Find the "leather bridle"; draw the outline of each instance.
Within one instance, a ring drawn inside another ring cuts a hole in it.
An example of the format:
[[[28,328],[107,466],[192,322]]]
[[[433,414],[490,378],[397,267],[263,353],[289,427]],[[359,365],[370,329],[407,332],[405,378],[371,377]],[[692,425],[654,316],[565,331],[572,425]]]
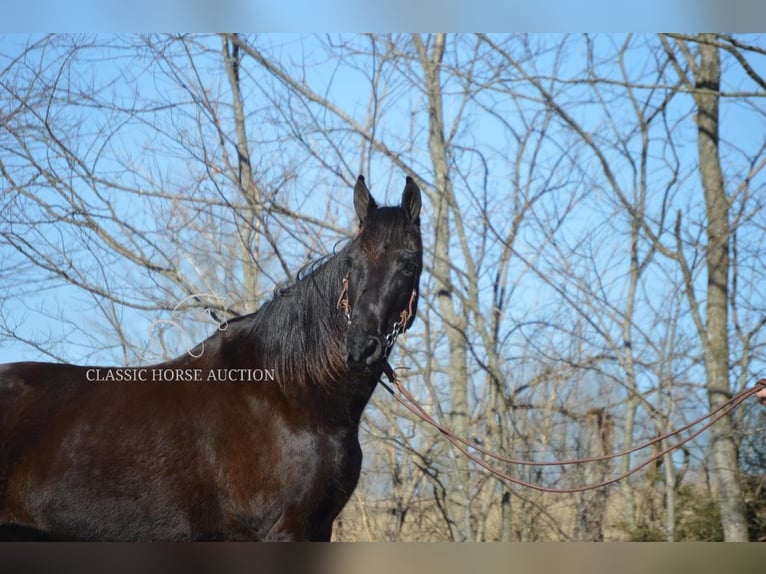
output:
[[[399,317],[393,326],[392,330],[385,336],[384,351],[384,356],[387,358],[398,336],[405,331],[410,320],[414,314],[413,308],[417,295],[417,290],[413,288],[408,302],[404,309],[400,312]],[[337,309],[342,310],[346,318],[347,324],[350,327],[352,319],[352,308],[348,297],[349,291],[349,274],[347,273],[342,280],[342,288],[336,306]]]

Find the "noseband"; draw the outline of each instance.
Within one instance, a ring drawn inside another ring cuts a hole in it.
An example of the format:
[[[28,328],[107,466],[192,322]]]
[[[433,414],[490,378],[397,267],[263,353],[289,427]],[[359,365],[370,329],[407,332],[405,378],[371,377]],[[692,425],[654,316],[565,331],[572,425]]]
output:
[[[413,308],[414,302],[417,296],[417,291],[413,288],[407,306],[400,313],[399,318],[394,325],[392,329],[385,337],[385,345],[384,356],[387,358],[391,348],[400,334],[406,330],[407,325],[413,314]],[[347,324],[350,328],[352,318],[351,317],[352,309],[348,297],[349,283],[348,274],[342,279],[342,289],[335,308],[342,310],[346,318]]]

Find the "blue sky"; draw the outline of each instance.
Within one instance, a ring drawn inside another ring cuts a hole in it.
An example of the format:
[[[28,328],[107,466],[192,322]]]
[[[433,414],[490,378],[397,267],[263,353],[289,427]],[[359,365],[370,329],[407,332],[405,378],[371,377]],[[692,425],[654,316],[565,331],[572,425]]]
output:
[[[533,3],[516,0],[449,0],[438,2],[431,0],[414,3],[401,0],[364,4],[347,0],[294,0],[276,3],[263,0],[191,0],[135,0],[131,2],[84,0],[57,1],[53,0],[30,0],[4,15],[2,29],[6,31],[36,31],[47,29],[62,31],[99,31],[247,29],[258,31],[353,31],[429,30],[468,31],[481,29],[511,31],[570,31],[592,29],[605,31],[708,30],[751,31],[766,19],[766,6],[757,0],[648,0],[638,3],[617,3],[604,0],[543,0]]]
[[[35,337],[44,340],[49,329],[63,346],[56,347],[59,352],[70,344],[71,350],[64,356],[81,359],[87,347],[80,347],[82,336],[77,330],[92,331],[95,318],[85,311],[92,307],[93,301],[68,287],[62,287],[54,291],[34,291],[5,301],[3,312],[14,321],[27,323],[27,334],[36,333]],[[341,104],[345,110],[362,115],[367,102],[366,87],[359,80],[359,72],[336,68],[332,61],[324,61],[321,53],[315,50],[311,36],[270,36],[266,42],[281,47],[275,51],[286,62],[307,56],[315,64],[309,71],[309,79],[317,89]],[[154,97],[158,91],[170,101],[175,97],[166,85],[158,85],[158,76],[135,75],[127,60],[110,60],[105,57],[89,70],[96,79],[119,78],[128,79],[115,85],[118,94],[124,93],[127,102],[137,88],[144,97]],[[739,146],[752,151],[764,143],[763,116],[753,115],[750,109],[725,104],[723,136]],[[186,177],[183,164],[154,154],[141,154],[139,143],[147,136],[139,124],[123,131],[119,141],[131,154],[139,167],[159,165],[160,171],[168,175],[168,182]],[[295,200],[303,212],[309,213],[318,208],[312,202],[324,202],[326,197],[332,197],[343,224],[351,222],[349,204],[342,198],[346,190],[332,188],[337,181],[325,182],[308,193],[305,200],[298,198],[299,189],[312,188],[307,178],[295,190]],[[373,164],[372,174],[367,175],[376,198],[394,202],[401,190],[401,175],[384,162]],[[536,281],[518,289],[515,307],[520,316],[543,312],[551,296]],[[393,134],[407,134],[408,112],[420,103],[415,95],[402,93],[392,105],[390,116],[381,128]],[[508,145],[496,123],[477,117],[470,139],[486,149],[502,150]],[[151,327],[158,317],[150,312],[123,310],[123,319],[137,342],[151,346]],[[0,350],[0,362],[42,358],[39,352],[16,344],[5,344]],[[511,165],[495,161],[491,168],[489,189],[501,189],[510,174]],[[599,126],[604,118],[591,112],[586,104],[571,110],[587,126]],[[0,53],[7,57],[13,55],[23,37],[4,37],[0,42]],[[592,223],[594,213],[587,208],[577,214],[580,223],[568,231],[575,236]],[[689,154],[689,164],[696,154],[693,126],[686,126],[687,144],[680,149]],[[125,269],[115,268],[109,282],[116,288],[129,288],[130,283],[122,283],[127,277]],[[599,38],[596,49],[607,53],[611,46],[620,42],[622,37]],[[54,315],[62,314],[69,318],[70,324],[48,322],[41,310]],[[542,164],[554,162],[560,149],[545,149]],[[630,188],[631,174],[628,170],[617,173],[624,186]],[[743,78],[741,74],[726,77],[728,84],[737,87]],[[109,353],[95,355],[94,359],[102,363],[114,360]],[[689,195],[698,185],[697,178],[691,174],[689,178]],[[427,150],[422,148],[418,159],[427,164]],[[617,266],[612,271],[618,277],[624,275],[624,268]],[[639,50],[636,55],[637,67],[644,55]],[[529,235],[530,252],[537,238]],[[259,98],[258,90],[253,86],[251,98]],[[356,169],[355,158],[349,158],[350,169]],[[109,168],[109,161],[101,162],[102,169]],[[449,117],[451,108],[448,100],[445,106]],[[178,98],[187,97],[179,91]]]

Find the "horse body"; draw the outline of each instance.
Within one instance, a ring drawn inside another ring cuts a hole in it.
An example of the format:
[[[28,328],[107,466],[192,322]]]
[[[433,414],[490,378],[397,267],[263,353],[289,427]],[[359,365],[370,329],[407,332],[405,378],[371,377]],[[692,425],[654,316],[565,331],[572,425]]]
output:
[[[418,274],[392,272],[406,264],[397,259],[420,259],[419,232],[413,225],[410,236],[388,241],[394,263],[381,256],[362,268],[366,224],[374,242],[384,237],[374,227],[376,210],[384,219],[413,218],[404,208],[374,208],[367,204],[360,219],[364,228],[351,244],[252,314],[234,320],[189,353],[162,364],[120,370],[45,363],[17,363],[0,366],[0,539],[144,540],[330,540],[333,522],[357,484],[363,458],[357,437],[360,418],[382,372],[387,352],[384,337],[397,313],[406,306],[407,292],[400,296],[402,284],[417,285]],[[337,309],[337,296],[346,277],[354,310],[353,321]],[[235,373],[234,380],[220,380],[220,373]],[[117,372],[120,379],[94,380]],[[243,377],[257,368],[258,377]],[[376,281],[378,297],[371,291]]]
[[[38,528],[53,538],[141,540],[234,539],[328,539],[332,522],[321,518],[337,515],[355,487],[362,461],[356,433],[362,408],[373,388],[373,382],[347,381],[356,396],[333,395],[329,393],[287,392],[274,382],[89,382],[84,367],[22,363],[4,367],[0,373],[2,405],[3,467],[11,470],[4,478],[0,522]],[[182,366],[209,374],[209,368],[191,360]],[[150,369],[175,369],[181,365],[171,363]],[[47,380],[33,379],[44,369]],[[212,350],[204,362],[216,362]],[[335,413],[331,421],[321,413]]]

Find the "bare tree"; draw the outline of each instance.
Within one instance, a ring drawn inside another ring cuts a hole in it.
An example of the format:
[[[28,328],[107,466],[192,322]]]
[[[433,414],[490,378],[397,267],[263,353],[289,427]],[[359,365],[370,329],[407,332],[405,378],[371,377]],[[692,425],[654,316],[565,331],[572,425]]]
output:
[[[181,350],[185,336],[194,341],[229,316],[254,311],[274,287],[354,231],[345,191],[364,172],[378,198],[399,187],[404,173],[414,175],[426,195],[423,222],[426,256],[418,321],[392,359],[406,383],[438,421],[502,454],[548,461],[603,452],[665,433],[750,383],[765,361],[763,181],[766,143],[734,142],[721,109],[744,111],[751,122],[763,122],[762,40],[745,36],[620,36],[434,35],[249,36],[244,34],[103,37],[47,36],[31,40],[0,63],[0,128],[1,336],[56,359],[136,361]],[[643,475],[585,497],[541,494],[511,486],[480,471],[382,393],[377,393],[363,423],[366,460],[362,480],[336,531],[337,539],[498,540],[624,539],[645,528],[660,528],[665,539],[674,540],[682,481],[703,491],[705,474],[714,469],[723,519],[727,539],[742,539],[741,495],[737,493],[737,442],[752,429],[752,418],[735,413],[709,444],[704,438]],[[509,467],[520,478],[550,486],[578,486],[637,462],[633,454],[609,468]],[[51,315],[49,336],[30,330],[27,316]],[[81,311],[76,318],[55,303],[57,293]],[[55,345],[64,337],[82,347]]]

